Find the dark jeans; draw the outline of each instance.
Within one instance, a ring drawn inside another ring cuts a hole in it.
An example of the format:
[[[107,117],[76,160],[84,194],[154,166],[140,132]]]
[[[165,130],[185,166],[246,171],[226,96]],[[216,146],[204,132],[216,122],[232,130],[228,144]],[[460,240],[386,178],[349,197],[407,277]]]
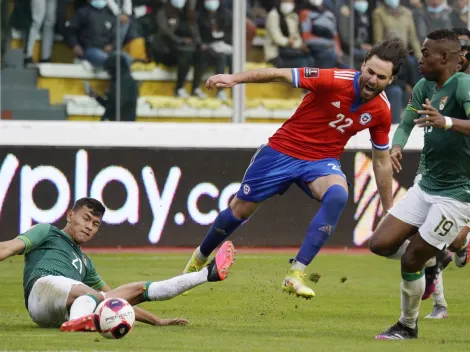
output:
[[[86,50],[85,48],[83,59],[84,59],[90,62],[93,66],[98,67],[103,67],[104,63],[109,56],[110,54],[101,49],[97,48],[87,48]],[[127,53],[121,52],[121,53],[126,59],[128,61],[129,67],[131,66],[133,59]]]
[[[155,61],[163,64],[166,66],[177,66],[177,78],[175,92],[183,87],[190,69],[192,65],[194,68],[192,87],[192,92],[199,87],[202,79],[202,74],[204,67],[204,57],[199,52],[187,49],[189,50],[178,50],[176,49],[167,54],[155,53]]]
[[[392,124],[397,124],[401,122],[401,114],[406,105],[409,98],[409,94],[403,89],[400,86],[392,84],[385,89],[385,91],[391,106],[392,120]]]
[[[281,54],[277,57],[269,62],[278,68],[285,68],[308,67],[314,67],[314,60],[310,55],[306,53],[302,55],[296,56],[290,56],[292,55],[286,56]]]

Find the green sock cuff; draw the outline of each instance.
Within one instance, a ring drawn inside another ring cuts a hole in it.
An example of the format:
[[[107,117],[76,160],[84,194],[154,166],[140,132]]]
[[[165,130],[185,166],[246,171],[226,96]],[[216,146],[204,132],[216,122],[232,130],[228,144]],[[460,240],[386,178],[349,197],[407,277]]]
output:
[[[86,296],[88,296],[92,298],[96,303],[97,307],[100,303],[99,299],[94,296],[95,295],[90,294],[86,294]]]
[[[152,283],[152,281],[149,281],[145,283],[143,290],[143,297],[144,301],[150,301],[150,299],[148,293],[149,287]]]
[[[414,281],[419,279],[424,276],[424,270],[422,270],[417,272],[411,273],[407,273],[403,272],[401,273],[402,277],[403,280],[408,281]]]

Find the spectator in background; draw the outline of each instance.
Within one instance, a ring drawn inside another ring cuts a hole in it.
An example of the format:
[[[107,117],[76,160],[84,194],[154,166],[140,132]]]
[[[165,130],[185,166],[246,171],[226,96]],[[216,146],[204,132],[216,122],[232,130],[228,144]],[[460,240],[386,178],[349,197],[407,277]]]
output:
[[[120,121],[135,121],[136,119],[137,102],[139,94],[137,84],[134,78],[132,77],[128,60],[124,55],[111,54],[106,60],[103,67],[110,77],[110,85],[107,94],[103,96],[98,96],[91,88],[87,93],[88,95],[95,98],[99,104],[105,108],[105,111],[100,121],[116,121],[118,113],[116,109],[119,108],[120,112]],[[120,95],[118,100],[117,93],[118,86],[117,81],[117,60],[120,60],[120,86]]]
[[[264,50],[265,60],[278,68],[305,67],[314,66],[313,61],[309,55],[309,49],[303,42],[300,33],[300,26],[299,17],[295,11],[295,5],[294,0],[280,0],[277,6],[273,7],[266,18],[266,36],[264,42]]]
[[[401,121],[401,116],[411,96],[412,90],[417,81],[414,71],[412,61],[408,60],[403,63],[403,64],[399,72],[396,77],[392,82],[385,90],[387,96],[391,106],[392,120],[392,124],[399,124]]]
[[[78,9],[69,24],[66,34],[66,42],[73,50],[76,57],[86,60],[92,64],[95,68],[102,68],[106,60],[115,49],[116,39],[116,20],[114,16],[107,7],[107,0],[92,0],[84,6]],[[130,67],[133,60],[127,53],[123,53]]]
[[[220,0],[204,0],[203,6],[200,10],[200,15],[198,20],[203,49],[202,54],[205,56],[202,61],[204,63],[203,68],[208,65],[214,65],[216,74],[223,74],[227,65],[231,66],[232,46],[226,43],[226,38],[230,38],[232,34],[232,19],[229,12],[225,8],[220,6]],[[220,88],[217,92],[216,98],[222,100],[228,99],[224,89]]]
[[[2,67],[3,65],[3,59],[5,52],[6,54],[6,49],[9,36],[9,10],[9,1],[7,0],[1,0],[1,14],[0,12],[1,17],[0,21],[1,31],[1,39],[0,43],[1,51],[1,55]]]
[[[400,6],[400,0],[385,0],[384,5],[377,7],[374,11],[372,16],[373,40],[374,44],[391,37],[397,37],[407,43],[414,53],[415,56],[419,58],[421,55],[421,45],[417,35],[415,25],[414,25],[412,12],[404,6]]]
[[[455,28],[468,28],[468,13],[469,7],[468,0],[455,0],[453,5],[453,9],[451,13],[451,18],[452,26]]]
[[[408,3],[403,5],[414,11],[415,9],[419,9],[424,7],[424,0],[409,0]]]
[[[251,2],[250,0],[246,0],[247,5],[246,32],[246,50],[247,56],[250,51],[251,51],[252,47],[252,43],[254,38],[256,35],[256,25],[252,19],[250,18]],[[228,10],[230,14],[230,18],[232,18],[232,23],[233,21],[233,0],[223,0],[222,5],[226,9]],[[231,42],[227,43],[231,44]]]
[[[120,28],[120,34],[121,44],[123,44],[126,38],[131,22],[133,12],[132,5],[132,0],[108,0],[108,7],[115,16],[119,16]],[[122,6],[118,3],[122,2]]]
[[[323,5],[323,0],[309,0],[309,4],[304,7],[300,12],[301,29],[304,42],[308,47],[312,56],[315,61],[315,66],[321,68],[344,67],[342,64],[343,54],[337,30],[337,21],[335,15]]]
[[[354,31],[353,35],[354,41],[354,53],[349,53],[350,47],[351,34],[350,29],[350,20],[351,12],[349,7],[345,4],[340,10],[340,16],[338,21],[339,25],[339,36],[340,36],[343,49],[348,55],[354,55],[355,68],[359,68],[362,64],[368,51],[372,48],[372,30],[368,14],[369,2],[366,0],[354,0]]]
[[[444,0],[426,0],[425,2],[426,6],[422,8],[415,10],[413,14],[417,33],[419,39],[422,44],[426,38],[428,33],[438,29],[452,29],[451,11]]]
[[[156,15],[157,32],[152,36],[151,45],[152,51],[156,62],[162,63],[167,66],[177,66],[177,78],[175,90],[175,97],[186,98],[190,97],[184,87],[185,81],[192,65],[194,68],[194,72],[192,86],[192,94],[201,98],[207,97],[200,88],[201,78],[202,80],[203,59],[201,55],[197,55],[199,38],[194,37],[194,30],[190,30],[190,26],[183,12],[187,0],[170,0],[166,5],[159,9]]]
[[[32,20],[28,35],[26,40],[24,65],[33,64],[33,51],[35,43],[39,36],[42,27],[42,36],[41,55],[40,62],[50,62],[52,54],[52,50],[54,39],[54,27],[56,20],[56,16],[57,0],[31,0],[31,16]]]

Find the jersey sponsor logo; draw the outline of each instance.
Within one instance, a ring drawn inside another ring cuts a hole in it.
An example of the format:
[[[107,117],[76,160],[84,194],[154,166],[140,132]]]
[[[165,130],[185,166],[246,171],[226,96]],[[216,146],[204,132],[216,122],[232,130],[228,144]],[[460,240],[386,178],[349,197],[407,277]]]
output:
[[[244,184],[243,187],[243,192],[246,196],[247,195],[250,193],[251,189],[249,185],[248,184]]]
[[[304,77],[307,78],[318,78],[319,76],[319,69],[317,68],[313,68],[307,67],[305,68],[304,69]]]
[[[372,120],[372,115],[369,113],[363,113],[360,117],[359,122],[363,125],[367,124],[368,123]]]
[[[331,103],[334,107],[339,108],[340,108],[340,101],[336,101]]]
[[[448,99],[448,97],[446,96],[442,98],[439,105],[439,109],[442,110],[443,110]]]
[[[319,230],[327,234],[328,235],[330,235],[333,231],[334,230],[333,226],[329,225],[325,225],[325,226],[319,228]]]

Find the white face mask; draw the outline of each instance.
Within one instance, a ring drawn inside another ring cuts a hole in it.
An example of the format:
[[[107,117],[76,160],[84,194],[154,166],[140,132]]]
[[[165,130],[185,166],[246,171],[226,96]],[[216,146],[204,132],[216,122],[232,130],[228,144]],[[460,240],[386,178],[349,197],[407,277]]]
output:
[[[354,3],[354,7],[358,12],[362,13],[366,13],[368,9],[369,3],[366,1],[357,1]]]
[[[218,9],[220,4],[219,1],[220,0],[206,0],[204,3],[204,5],[205,9],[212,12],[217,10]]]
[[[317,7],[322,5],[323,4],[323,0],[309,0],[309,2],[312,6],[316,6]]]
[[[286,2],[280,4],[280,11],[285,15],[292,13],[294,11],[295,5],[294,3]]]
[[[462,14],[464,14],[468,12],[468,5],[467,5],[461,9],[460,12]]]
[[[171,0],[171,5],[176,8],[178,9],[182,9],[184,6],[186,2],[186,0]]]

